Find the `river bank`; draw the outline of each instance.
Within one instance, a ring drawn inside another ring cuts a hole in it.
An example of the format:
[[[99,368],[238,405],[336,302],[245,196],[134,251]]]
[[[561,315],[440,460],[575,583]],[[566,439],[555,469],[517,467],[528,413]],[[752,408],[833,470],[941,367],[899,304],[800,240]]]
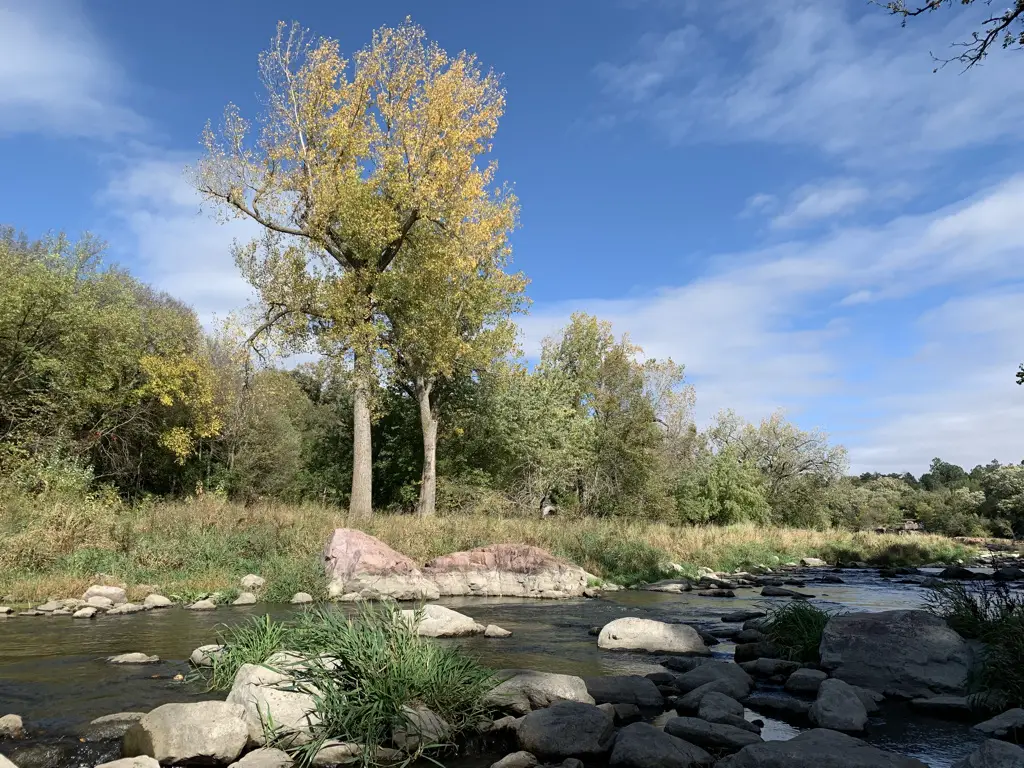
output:
[[[773,529],[755,526],[695,527],[620,518],[551,518],[445,515],[422,519],[407,515],[381,514],[369,520],[352,520],[336,507],[276,504],[244,506],[207,497],[191,501],[158,501],[130,507],[114,502],[61,500],[46,503],[7,500],[0,516],[0,597],[5,602],[25,603],[80,594],[102,573],[127,586],[130,599],[141,599],[150,586],[185,603],[204,593],[221,592],[227,599],[237,592],[239,577],[256,572],[267,578],[266,600],[283,603],[297,592],[322,593],[325,586],[321,557],[323,543],[334,528],[353,527],[375,536],[420,564],[447,553],[498,543],[518,543],[538,546],[581,567],[599,578],[626,585],[681,574],[695,577],[701,567],[724,572],[759,565],[771,567],[812,556],[830,562],[861,562],[897,566],[973,559],[976,548],[945,537],[926,535],[902,536],[838,530]]]

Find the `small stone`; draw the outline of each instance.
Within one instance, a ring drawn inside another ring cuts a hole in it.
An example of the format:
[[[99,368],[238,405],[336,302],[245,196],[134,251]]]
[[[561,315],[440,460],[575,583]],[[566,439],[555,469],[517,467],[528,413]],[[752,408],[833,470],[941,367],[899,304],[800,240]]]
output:
[[[241,579],[240,586],[247,591],[253,591],[258,590],[264,587],[266,583],[265,579],[255,574],[248,574]]]
[[[189,610],[200,611],[216,610],[217,606],[216,603],[209,599],[203,599],[205,600],[200,600],[188,606]]]
[[[493,624],[488,624],[485,629],[484,636],[488,638],[503,638],[511,636],[511,632]]]
[[[219,644],[208,644],[199,647],[194,650],[190,656],[190,660],[192,664],[198,667],[212,667],[215,660],[226,651],[226,647]]]
[[[492,764],[491,768],[533,768],[538,764],[538,760],[532,753],[524,751],[519,751],[507,755],[496,762]]]
[[[159,663],[160,657],[139,652],[132,652],[108,657],[107,662],[113,664],[146,664]]]
[[[145,597],[143,604],[145,607],[150,609],[170,607],[175,603],[168,598],[159,594],[151,594]]]
[[[310,594],[303,592],[298,592],[291,598],[290,603],[293,604],[308,604],[314,602],[313,598]]]
[[[0,718],[0,739],[19,739],[25,736],[24,726],[21,716],[14,714],[8,714]]]
[[[72,618],[79,619],[91,619],[95,617],[98,611],[97,607],[87,606],[76,611],[72,616]]]
[[[106,611],[111,609],[114,607],[114,603],[110,598],[100,595],[94,595],[86,599],[86,604],[91,607]]]
[[[257,597],[251,592],[241,592],[238,596],[231,604],[235,606],[245,606],[257,604]]]

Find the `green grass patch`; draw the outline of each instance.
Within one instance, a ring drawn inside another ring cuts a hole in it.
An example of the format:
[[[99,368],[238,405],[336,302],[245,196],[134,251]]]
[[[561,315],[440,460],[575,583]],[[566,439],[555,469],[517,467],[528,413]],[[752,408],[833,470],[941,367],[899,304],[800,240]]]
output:
[[[805,662],[819,662],[819,648],[826,624],[838,612],[831,612],[803,601],[792,601],[769,611],[763,630],[768,640],[779,648],[781,657],[792,661]]]

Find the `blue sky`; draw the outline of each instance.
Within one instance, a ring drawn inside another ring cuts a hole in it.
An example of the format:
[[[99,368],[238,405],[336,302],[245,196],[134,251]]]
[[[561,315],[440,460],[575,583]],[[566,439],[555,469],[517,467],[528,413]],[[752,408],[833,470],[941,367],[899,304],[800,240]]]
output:
[[[775,0],[771,3],[625,0],[494,3],[457,2],[293,3],[250,2],[147,4],[0,0],[0,219],[37,235],[49,229],[91,230],[110,242],[110,255],[140,276],[190,302],[205,319],[239,308],[249,296],[227,252],[232,238],[247,235],[243,224],[221,225],[203,210],[180,172],[198,157],[198,133],[231,100],[252,116],[257,108],[256,56],[267,44],[278,18],[297,20],[352,52],[366,43],[373,28],[411,16],[449,51],[470,50],[503,75],[509,105],[494,148],[504,178],[514,183],[522,205],[522,225],[514,237],[515,264],[530,276],[533,310],[521,323],[528,351],[579,308],[609,319],[653,355],[685,362],[703,423],[725,406],[754,421],[780,406],[802,426],[823,428],[850,449],[853,470],[922,471],[934,455],[966,465],[1024,459],[1024,390],[1013,384],[1024,324],[1024,157],[1019,140],[1024,108],[1018,53],[997,51],[984,66],[963,74],[953,66],[934,74],[930,55],[967,36],[985,7],[934,14],[907,28],[862,0]]]

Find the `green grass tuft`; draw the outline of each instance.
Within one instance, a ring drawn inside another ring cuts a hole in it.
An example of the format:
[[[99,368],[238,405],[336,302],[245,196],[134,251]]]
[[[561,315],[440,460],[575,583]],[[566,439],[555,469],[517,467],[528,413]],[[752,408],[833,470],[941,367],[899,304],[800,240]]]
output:
[[[779,648],[781,657],[792,661],[805,662],[819,662],[819,648],[825,627],[829,620],[839,613],[828,611],[803,601],[793,601],[769,611],[763,630],[768,640]]]

